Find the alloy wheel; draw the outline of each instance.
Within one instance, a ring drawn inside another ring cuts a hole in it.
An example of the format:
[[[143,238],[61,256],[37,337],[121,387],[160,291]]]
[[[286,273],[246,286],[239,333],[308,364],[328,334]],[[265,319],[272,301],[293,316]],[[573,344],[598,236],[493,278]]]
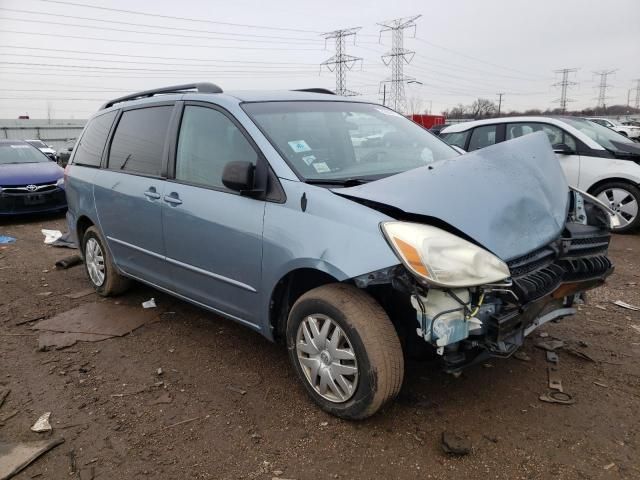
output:
[[[328,316],[320,314],[314,314],[304,318],[298,328],[296,342],[296,351],[299,364],[307,380],[317,394],[325,399],[335,403],[343,403],[350,399],[355,392],[358,384],[358,366],[355,352],[349,339],[346,334],[338,324]]]
[[[630,192],[622,188],[612,187],[604,190],[597,195],[598,199],[610,207],[616,214],[620,221],[620,227],[625,227],[634,221],[637,217],[639,208],[638,201]]]
[[[95,238],[89,238],[86,243],[85,248],[85,264],[89,275],[92,282],[98,287],[102,286],[105,280],[106,275],[104,261],[104,255],[100,245]]]

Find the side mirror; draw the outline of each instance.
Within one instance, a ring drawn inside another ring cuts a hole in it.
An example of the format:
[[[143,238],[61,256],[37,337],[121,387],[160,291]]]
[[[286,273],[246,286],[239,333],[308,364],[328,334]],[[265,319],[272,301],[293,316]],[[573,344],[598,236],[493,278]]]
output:
[[[563,143],[558,143],[560,144],[554,144],[552,147],[555,153],[559,154],[570,155],[575,153],[574,150],[567,145]]]
[[[253,163],[245,161],[232,161],[225,165],[222,176],[222,183],[228,188],[241,193],[253,190],[254,186],[254,173],[255,167]]]

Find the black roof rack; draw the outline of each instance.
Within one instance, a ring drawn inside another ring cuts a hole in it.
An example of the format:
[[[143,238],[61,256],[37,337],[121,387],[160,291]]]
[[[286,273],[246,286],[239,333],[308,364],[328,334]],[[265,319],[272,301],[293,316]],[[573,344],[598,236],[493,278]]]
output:
[[[324,88],[306,88],[304,89],[296,89],[292,91],[306,92],[313,93],[325,94],[336,95],[336,93],[328,89]]]
[[[223,91],[220,87],[212,83],[202,82],[204,83],[197,83],[181,85],[166,87],[144,91],[121,97],[111,100],[104,104],[100,109],[105,109],[122,102],[151,97],[158,94],[182,93],[193,89],[199,93],[222,93]]]

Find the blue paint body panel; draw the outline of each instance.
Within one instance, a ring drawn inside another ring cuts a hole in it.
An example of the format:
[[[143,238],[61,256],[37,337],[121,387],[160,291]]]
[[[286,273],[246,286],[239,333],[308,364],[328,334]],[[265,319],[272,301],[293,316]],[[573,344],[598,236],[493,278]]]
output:
[[[312,269],[326,273],[340,282],[400,263],[382,235],[379,224],[392,218],[360,202],[366,199],[408,212],[437,218],[457,228],[505,260],[539,247],[561,232],[567,210],[568,186],[544,135],[531,135],[433,165],[434,169],[420,168],[353,188],[330,189],[302,182],[242,109],[242,101],[294,100],[347,101],[331,95],[294,92],[263,93],[166,95],[125,103],[140,106],[169,101],[194,101],[210,103],[227,111],[244,128],[281,184],[284,195],[282,202],[260,200],[214,189],[102,169],[73,165],[73,157],[68,181],[69,228],[75,232],[79,217],[86,216],[102,230],[119,271],[256,329],[272,340],[268,313],[274,290],[283,276],[300,269]],[[181,199],[181,204],[170,204],[162,200],[166,194]],[[160,196],[152,200],[143,193],[152,189]],[[304,209],[300,199],[306,198]]]

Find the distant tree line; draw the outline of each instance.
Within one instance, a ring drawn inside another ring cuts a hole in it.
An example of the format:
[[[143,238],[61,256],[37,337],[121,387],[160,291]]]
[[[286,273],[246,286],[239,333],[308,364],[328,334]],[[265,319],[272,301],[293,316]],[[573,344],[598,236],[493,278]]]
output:
[[[554,115],[585,116],[622,116],[640,114],[640,110],[626,105],[612,105],[605,108],[588,108],[580,110],[569,110],[563,113],[560,108],[548,109],[544,110],[538,109],[530,109],[522,111],[517,111],[513,110],[500,112],[500,116],[537,116],[541,115],[545,116]],[[498,107],[497,103],[491,100],[483,98],[478,98],[472,104],[468,105],[459,104],[452,108],[441,112],[445,117],[459,119],[481,119],[494,117],[498,116]]]

